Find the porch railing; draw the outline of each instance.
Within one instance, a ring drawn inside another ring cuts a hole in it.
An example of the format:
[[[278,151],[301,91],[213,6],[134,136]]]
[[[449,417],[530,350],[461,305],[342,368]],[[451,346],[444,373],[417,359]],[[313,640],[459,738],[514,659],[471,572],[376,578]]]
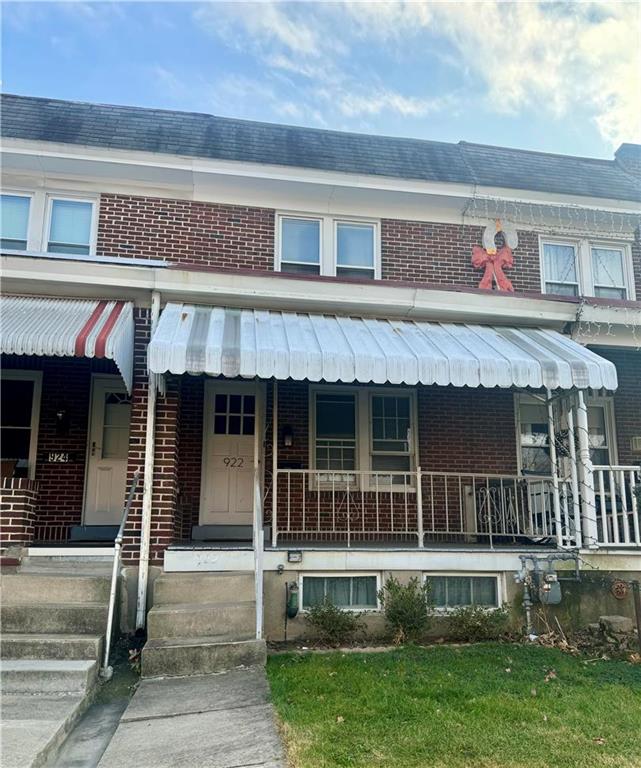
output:
[[[125,527],[140,477],[140,470],[135,470],[124,508],[120,525],[115,540],[114,558],[113,562],[106,632],[104,650],[103,662],[100,672],[101,677],[109,679],[113,676],[113,670],[109,663],[110,652],[112,639],[118,580],[121,562],[122,547]]]
[[[641,468],[634,466],[616,466],[594,465],[595,504],[594,515],[596,520],[597,534],[597,543],[602,546],[632,546],[641,547],[641,506],[635,490],[641,482]]]
[[[276,517],[273,521],[273,544],[280,538],[290,540],[343,541],[349,546],[356,541],[414,540],[420,548],[427,542],[443,541],[493,544],[502,541],[508,543],[556,543],[562,546],[576,546],[576,539],[570,483],[560,480],[558,484],[559,504],[557,510],[554,501],[555,489],[552,477],[467,473],[423,472],[420,468],[412,472],[278,469],[275,475],[273,492],[276,496]]]

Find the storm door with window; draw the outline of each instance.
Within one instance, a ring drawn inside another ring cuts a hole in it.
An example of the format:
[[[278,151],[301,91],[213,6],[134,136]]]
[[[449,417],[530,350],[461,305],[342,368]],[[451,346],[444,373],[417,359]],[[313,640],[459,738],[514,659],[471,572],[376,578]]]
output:
[[[254,384],[221,384],[217,382],[207,382],[205,393],[202,487],[200,525],[227,524],[250,525],[252,521],[253,501],[254,444],[254,435],[256,427],[256,390]]]
[[[124,385],[118,377],[94,377],[93,382],[85,502],[84,524],[88,526],[101,525],[119,525],[123,512],[126,481],[131,411],[131,400]]]

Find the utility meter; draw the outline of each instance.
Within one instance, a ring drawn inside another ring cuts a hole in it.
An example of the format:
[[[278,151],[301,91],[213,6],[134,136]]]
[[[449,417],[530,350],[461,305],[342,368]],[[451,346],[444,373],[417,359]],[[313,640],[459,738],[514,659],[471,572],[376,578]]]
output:
[[[552,605],[560,604],[562,596],[561,587],[556,573],[549,571],[542,571],[534,574],[537,582],[537,592],[539,601],[543,604]]]

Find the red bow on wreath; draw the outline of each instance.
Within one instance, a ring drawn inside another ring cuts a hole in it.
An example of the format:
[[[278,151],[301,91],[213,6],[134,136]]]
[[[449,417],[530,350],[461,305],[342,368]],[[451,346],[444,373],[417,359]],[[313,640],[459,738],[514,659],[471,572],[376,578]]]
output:
[[[514,261],[513,254],[511,248],[506,245],[497,250],[495,249],[485,249],[479,246],[474,246],[472,253],[472,265],[478,269],[484,268],[485,272],[479,284],[479,288],[488,289],[492,289],[494,280],[496,280],[498,290],[514,292],[514,288],[511,282],[504,272],[504,268],[512,268]]]

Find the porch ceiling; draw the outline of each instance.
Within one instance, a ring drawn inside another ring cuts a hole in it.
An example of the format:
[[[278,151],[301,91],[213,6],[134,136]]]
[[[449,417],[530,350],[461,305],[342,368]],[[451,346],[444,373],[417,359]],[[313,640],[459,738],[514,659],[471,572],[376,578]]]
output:
[[[0,349],[2,353],[22,355],[93,357],[113,359],[116,364],[127,388],[131,393],[133,374],[133,355],[134,335],[133,306],[132,302],[99,300],[57,299],[35,297],[2,296],[0,300],[0,312],[2,329]]]
[[[559,389],[586,388],[615,390],[617,386],[616,369],[611,362],[555,331],[537,328],[521,328],[466,324],[381,320],[329,315],[215,307],[167,303],[149,347],[149,368],[154,373],[186,373],[315,381],[500,387],[523,387]]]

